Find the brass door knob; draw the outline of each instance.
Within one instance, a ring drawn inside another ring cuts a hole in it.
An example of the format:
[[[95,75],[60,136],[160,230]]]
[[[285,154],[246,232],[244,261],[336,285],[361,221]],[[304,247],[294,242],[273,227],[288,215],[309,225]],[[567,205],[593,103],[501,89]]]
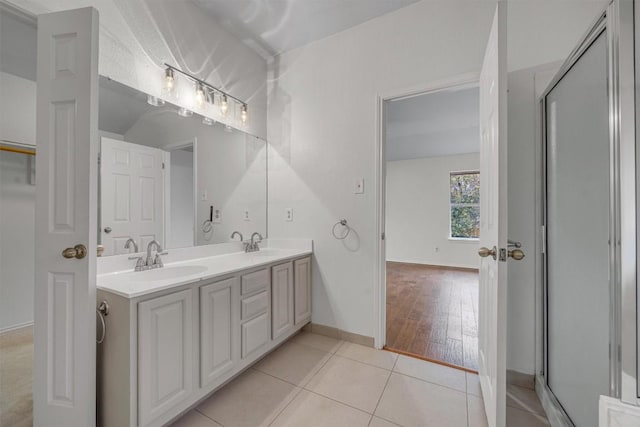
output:
[[[513,249],[515,250],[509,250],[507,255],[515,260],[522,260],[525,256],[524,252],[522,250],[518,249]]]
[[[479,256],[484,258],[490,256],[495,260],[497,255],[497,250],[495,246],[491,249],[491,250],[485,247],[481,247],[478,251]]]
[[[71,248],[67,248],[62,252],[62,256],[65,258],[70,259],[72,258],[81,259],[85,258],[87,251],[86,246],[82,245],[83,244],[79,244]]]

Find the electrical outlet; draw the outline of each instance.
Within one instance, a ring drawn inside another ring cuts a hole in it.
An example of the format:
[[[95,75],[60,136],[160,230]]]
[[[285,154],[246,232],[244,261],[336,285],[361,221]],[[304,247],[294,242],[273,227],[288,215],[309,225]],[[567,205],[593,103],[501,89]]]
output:
[[[201,201],[207,201],[208,197],[207,191],[206,189],[201,191]]]
[[[245,209],[243,213],[243,220],[246,221],[250,221],[250,214],[249,209]]]
[[[293,222],[293,209],[291,208],[286,208],[285,211],[285,221],[291,222],[292,220]]]
[[[213,223],[217,223],[217,224],[221,223],[221,210],[219,209],[215,209],[213,213]]]
[[[354,189],[354,194],[363,194],[364,192],[364,178],[358,178],[357,180],[356,178]]]

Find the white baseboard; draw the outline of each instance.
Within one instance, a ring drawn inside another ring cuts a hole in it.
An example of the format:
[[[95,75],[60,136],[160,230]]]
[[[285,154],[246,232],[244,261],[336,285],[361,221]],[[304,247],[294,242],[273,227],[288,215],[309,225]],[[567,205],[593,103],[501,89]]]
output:
[[[30,322],[26,322],[19,324],[13,325],[2,328],[0,328],[0,334],[6,333],[9,332],[26,327],[33,326],[34,322],[32,321],[28,321]]]
[[[635,427],[640,426],[640,407],[624,403],[617,399],[606,396],[601,396],[599,403],[599,427]]]

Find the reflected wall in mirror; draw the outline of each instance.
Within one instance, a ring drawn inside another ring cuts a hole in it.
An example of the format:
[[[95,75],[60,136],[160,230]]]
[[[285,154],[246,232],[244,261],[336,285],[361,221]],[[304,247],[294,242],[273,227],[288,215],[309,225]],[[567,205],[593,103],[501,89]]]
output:
[[[101,144],[99,190],[99,240],[104,247],[104,256],[144,251],[149,243],[155,238],[165,249],[228,242],[233,231],[240,231],[247,239],[255,230],[267,238],[267,176],[266,141],[164,102],[107,78],[101,76],[99,94],[99,131]]]

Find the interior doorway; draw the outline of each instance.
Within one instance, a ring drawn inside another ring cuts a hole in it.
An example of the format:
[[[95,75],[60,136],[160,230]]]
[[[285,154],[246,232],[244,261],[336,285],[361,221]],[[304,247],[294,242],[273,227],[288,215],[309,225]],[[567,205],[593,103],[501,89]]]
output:
[[[386,309],[385,346],[389,350],[473,371],[478,369],[478,297],[479,291],[478,256],[480,220],[480,172],[479,89],[477,84],[466,84],[430,92],[384,101],[384,204]]]

